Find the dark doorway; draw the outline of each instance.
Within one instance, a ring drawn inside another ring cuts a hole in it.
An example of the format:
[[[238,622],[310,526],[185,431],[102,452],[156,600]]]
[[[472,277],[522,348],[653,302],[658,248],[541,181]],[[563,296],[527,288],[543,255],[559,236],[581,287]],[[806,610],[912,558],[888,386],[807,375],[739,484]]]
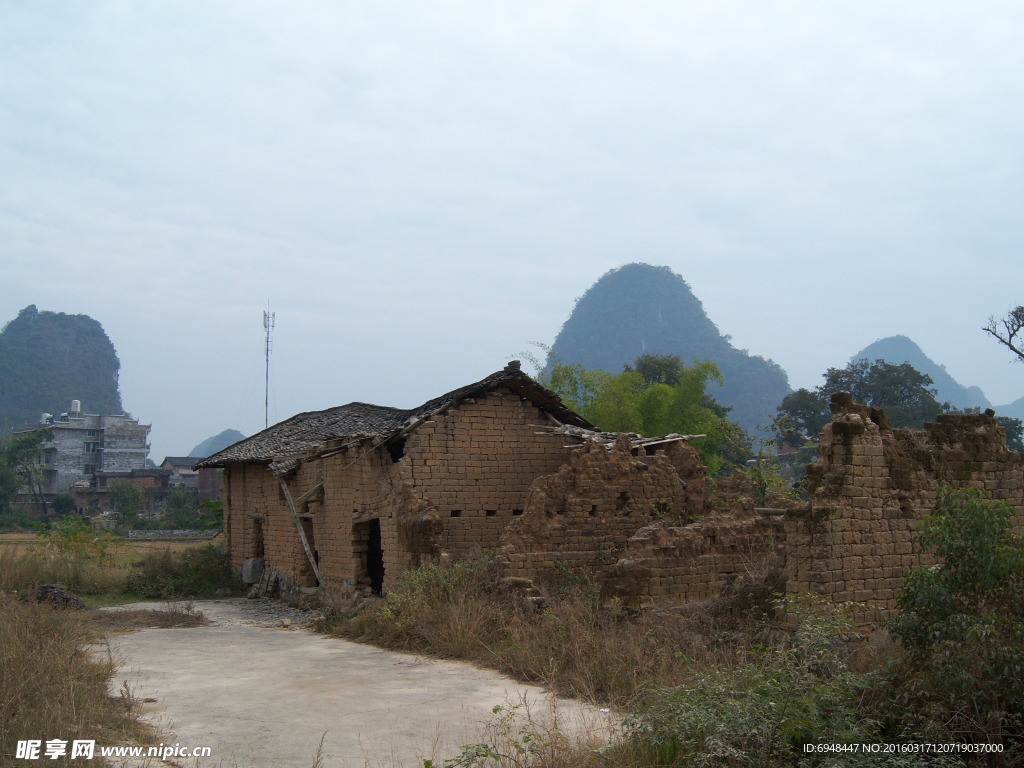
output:
[[[380,596],[382,594],[385,570],[384,563],[384,555],[382,547],[380,522],[379,518],[369,521],[369,533],[366,556],[366,568],[373,594]]]
[[[247,550],[247,557],[252,558],[263,558],[265,555],[264,538],[264,524],[262,519],[256,518],[250,518],[250,535]]]

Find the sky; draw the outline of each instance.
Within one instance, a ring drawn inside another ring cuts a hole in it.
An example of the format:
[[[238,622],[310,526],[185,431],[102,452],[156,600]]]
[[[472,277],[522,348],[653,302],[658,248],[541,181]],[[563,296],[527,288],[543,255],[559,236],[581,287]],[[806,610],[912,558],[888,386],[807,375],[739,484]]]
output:
[[[979,329],[1024,301],[1024,4],[1005,2],[697,2],[560,2],[129,1],[51,2],[4,0],[0,10],[0,325],[26,307],[91,316],[102,324],[119,353],[124,407],[151,428],[151,459],[181,454],[227,427],[251,434],[265,426],[264,309],[276,315],[270,362],[269,421],[357,400],[408,408],[498,370],[536,342],[551,344],[578,297],[608,270],[632,261],[668,266],[686,279],[714,322],[737,346],[780,363],[794,388],[818,386],[823,372],[879,338],[906,334],[963,385],[979,385],[997,406],[1024,396],[1024,367]]]

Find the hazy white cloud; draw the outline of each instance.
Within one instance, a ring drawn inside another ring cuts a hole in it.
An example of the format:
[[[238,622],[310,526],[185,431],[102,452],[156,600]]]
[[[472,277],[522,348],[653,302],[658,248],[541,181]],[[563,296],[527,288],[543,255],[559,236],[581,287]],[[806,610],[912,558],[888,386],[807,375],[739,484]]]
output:
[[[490,3],[311,3],[5,3],[0,9],[0,253],[5,268],[0,317],[10,319],[24,306],[91,314],[103,323],[122,356],[122,389],[127,407],[154,426],[154,454],[176,454],[228,426],[250,432],[263,424],[261,313],[269,301],[279,320],[273,362],[272,418],[357,399],[408,406],[492,371],[533,340],[550,342],[578,296],[607,269],[635,259],[670,266],[688,280],[714,320],[738,345],[782,363],[794,386],[814,386],[823,370],[883,335],[908,334],[964,384],[980,384],[996,403],[1024,395],[1022,372],[977,330],[987,317],[1021,301],[1022,49],[1024,10],[1006,3],[618,2]]]

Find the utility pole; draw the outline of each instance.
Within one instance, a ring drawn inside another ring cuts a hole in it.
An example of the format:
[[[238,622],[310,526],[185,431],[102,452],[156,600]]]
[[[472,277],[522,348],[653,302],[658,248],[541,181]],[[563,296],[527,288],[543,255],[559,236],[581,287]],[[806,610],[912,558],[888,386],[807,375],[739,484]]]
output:
[[[265,331],[265,428],[269,427],[269,363],[272,346],[272,336],[275,324],[275,319],[276,313],[269,312],[269,301],[267,310],[263,312],[263,324]]]

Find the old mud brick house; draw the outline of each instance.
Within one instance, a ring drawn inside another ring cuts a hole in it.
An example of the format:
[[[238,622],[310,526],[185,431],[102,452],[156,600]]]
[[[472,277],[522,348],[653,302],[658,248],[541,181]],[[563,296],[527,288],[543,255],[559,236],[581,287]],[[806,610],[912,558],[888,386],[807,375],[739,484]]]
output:
[[[545,434],[537,425],[593,427],[562,404],[559,398],[522,373],[515,361],[502,371],[409,410],[357,403],[295,416],[207,458],[198,466],[224,468],[225,539],[235,568],[251,576],[255,564],[280,574],[284,587],[327,587],[343,592],[363,588],[379,593],[395,574],[443,553],[462,554],[479,547],[497,548],[502,530],[523,510],[529,486],[536,478],[556,472],[567,457],[566,442],[579,443],[582,439]]]

